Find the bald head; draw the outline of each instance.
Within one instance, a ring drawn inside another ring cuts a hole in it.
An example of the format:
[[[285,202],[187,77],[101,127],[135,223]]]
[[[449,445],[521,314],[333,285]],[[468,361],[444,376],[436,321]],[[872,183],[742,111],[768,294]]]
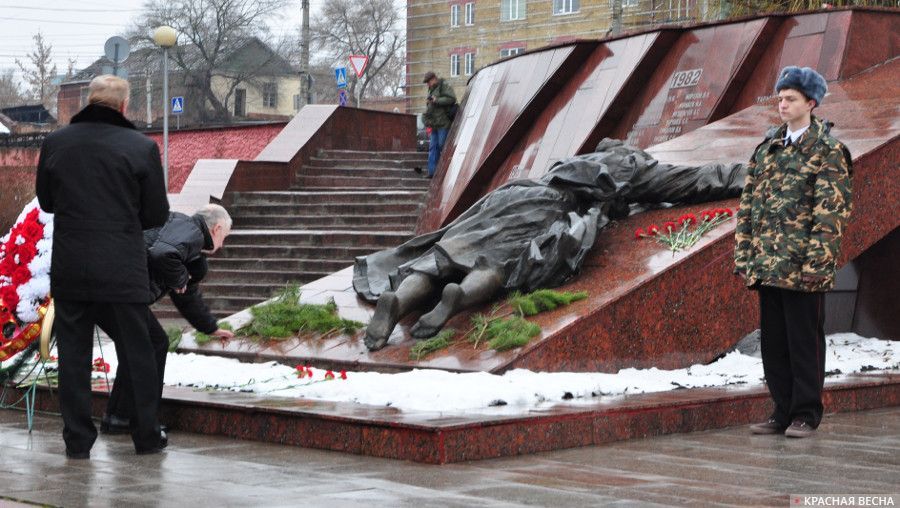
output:
[[[124,113],[127,108],[127,105],[130,94],[130,86],[127,80],[111,75],[103,75],[95,77],[90,83],[89,88],[88,103],[92,105],[100,105],[108,107]]]

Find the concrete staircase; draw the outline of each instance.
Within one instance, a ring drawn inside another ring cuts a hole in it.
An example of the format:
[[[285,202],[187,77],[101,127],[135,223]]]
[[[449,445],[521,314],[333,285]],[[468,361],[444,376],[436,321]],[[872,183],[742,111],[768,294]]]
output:
[[[321,151],[296,173],[293,185],[287,191],[237,192],[225,197],[234,222],[232,232],[221,251],[209,259],[210,272],[201,287],[206,302],[217,317],[229,315],[266,299],[290,283],[302,284],[331,274],[352,264],[354,257],[397,245],[412,237],[430,181],[413,169],[427,165],[427,154],[419,152],[363,152],[331,150]],[[153,307],[157,317],[179,317],[167,297]]]

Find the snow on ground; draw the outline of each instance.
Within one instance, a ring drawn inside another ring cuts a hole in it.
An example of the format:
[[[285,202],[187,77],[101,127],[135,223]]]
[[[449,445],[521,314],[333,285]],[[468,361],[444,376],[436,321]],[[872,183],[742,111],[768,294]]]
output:
[[[685,369],[669,370],[628,368],[615,373],[545,373],[518,369],[499,375],[484,373],[453,373],[439,370],[419,369],[403,373],[387,374],[368,372],[347,372],[347,379],[324,380],[326,372],[312,365],[313,377],[298,378],[294,368],[273,362],[258,364],[244,363],[223,357],[169,353],[164,381],[167,385],[193,387],[198,389],[254,392],[262,395],[388,406],[409,410],[437,411],[465,411],[506,404],[509,409],[527,409],[546,402],[575,404],[596,401],[599,396],[660,392],[680,388],[716,387],[731,385],[761,386],[763,374],[761,359],[734,351],[708,365],[694,365]],[[849,332],[827,336],[826,370],[830,376],[874,370],[900,370],[900,342],[866,338]],[[103,350],[104,357],[115,372],[115,350],[107,345]],[[95,372],[93,377],[104,377],[103,373]]]

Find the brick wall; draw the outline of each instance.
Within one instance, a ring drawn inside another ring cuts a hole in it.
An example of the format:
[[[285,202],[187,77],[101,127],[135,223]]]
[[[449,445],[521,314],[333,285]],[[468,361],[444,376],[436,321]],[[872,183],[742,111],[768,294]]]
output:
[[[235,159],[252,160],[283,129],[285,124],[279,123],[266,125],[209,129],[197,129],[177,131],[170,131],[169,140],[169,192],[176,193],[180,191],[196,161],[200,159]],[[162,132],[148,134],[158,143],[162,155]]]
[[[179,192],[197,160],[202,159],[239,159],[252,160],[284,128],[283,123],[254,126],[183,130],[170,132],[169,143],[169,154],[170,175],[169,192]],[[34,177],[40,149],[36,147],[0,147],[0,236],[6,233],[12,222],[27,202],[34,197]],[[155,140],[162,151],[162,133],[151,133],[147,135]]]

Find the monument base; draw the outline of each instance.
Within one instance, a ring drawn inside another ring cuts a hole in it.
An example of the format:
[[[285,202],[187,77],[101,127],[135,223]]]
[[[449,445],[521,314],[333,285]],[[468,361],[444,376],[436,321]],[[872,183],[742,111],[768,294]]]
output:
[[[245,393],[196,391],[189,388],[166,388],[162,405],[162,419],[172,430],[339,451],[356,454],[438,464],[503,457],[676,433],[684,433],[752,423],[764,420],[771,412],[771,403],[765,387],[739,387],[677,390],[651,394],[599,398],[592,402],[548,405],[537,408],[498,407],[466,412],[444,412],[404,411],[393,408],[299,399],[274,398]],[[900,375],[891,373],[867,373],[826,380],[824,397],[826,413],[855,411],[900,405]],[[36,410],[58,412],[58,392],[42,387],[37,391]],[[104,384],[94,387],[94,416],[101,416],[106,404],[107,392]],[[177,433],[171,437],[172,446],[178,447]],[[12,390],[12,397],[22,396],[22,390]],[[828,425],[827,413],[822,425]]]

